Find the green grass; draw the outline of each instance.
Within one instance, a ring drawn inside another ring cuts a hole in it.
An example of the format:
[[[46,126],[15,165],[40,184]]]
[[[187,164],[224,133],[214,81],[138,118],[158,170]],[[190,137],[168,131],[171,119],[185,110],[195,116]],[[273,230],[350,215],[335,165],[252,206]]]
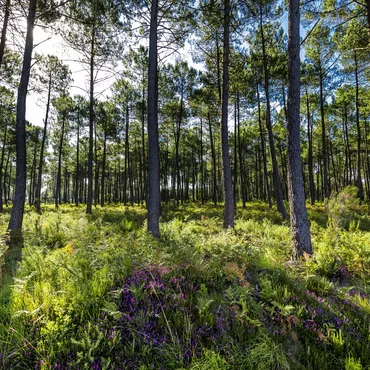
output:
[[[0,369],[267,369],[370,369],[370,274],[370,216],[366,205],[358,206],[353,214],[356,223],[341,228],[329,226],[327,207],[322,204],[309,208],[314,254],[311,259],[294,264],[289,263],[291,251],[289,227],[275,210],[271,210],[263,203],[255,202],[237,210],[235,230],[222,230],[222,206],[187,204],[177,208],[171,205],[164,205],[161,226],[161,240],[156,240],[146,233],[146,210],[142,207],[108,206],[104,208],[97,207],[92,216],[86,216],[84,207],[63,206],[57,211],[51,206],[45,206],[41,217],[27,207],[24,222],[22,260],[17,262],[17,251],[7,252],[5,238],[0,245],[3,264],[0,294]],[[5,234],[10,212],[5,212],[0,219],[0,233]]]

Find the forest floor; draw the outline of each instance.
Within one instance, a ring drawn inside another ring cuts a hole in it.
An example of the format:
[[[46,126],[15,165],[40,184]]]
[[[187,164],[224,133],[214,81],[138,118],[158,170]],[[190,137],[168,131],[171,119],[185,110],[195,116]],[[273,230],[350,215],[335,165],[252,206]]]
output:
[[[364,205],[346,213],[336,207],[328,219],[327,207],[321,204],[309,208],[314,255],[297,263],[290,262],[291,248],[289,227],[275,210],[269,210],[264,203],[255,202],[237,210],[235,230],[222,230],[222,206],[191,204],[179,207],[164,206],[161,227],[161,240],[155,240],[146,233],[146,210],[142,207],[107,206],[95,208],[92,216],[85,216],[85,207],[61,206],[57,212],[52,206],[44,206],[42,216],[27,208],[24,223],[24,244],[21,261],[15,264],[17,249],[6,254],[6,239],[2,241],[0,253],[7,262],[3,267],[0,295],[0,369],[205,369],[209,370],[226,369],[321,369],[370,369],[370,216],[368,206]],[[10,213],[8,209],[0,218],[0,234],[5,234]]]

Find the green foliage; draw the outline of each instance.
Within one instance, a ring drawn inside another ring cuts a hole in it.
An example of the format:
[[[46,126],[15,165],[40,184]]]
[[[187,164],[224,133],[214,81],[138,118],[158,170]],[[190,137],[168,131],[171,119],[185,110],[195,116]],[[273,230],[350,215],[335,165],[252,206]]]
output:
[[[263,205],[256,203],[238,211],[235,231],[222,231],[221,216],[223,207],[188,205],[175,209],[170,206],[164,210],[160,241],[147,234],[145,226],[145,209],[141,207],[97,207],[92,216],[86,216],[83,208],[63,206],[57,211],[47,206],[41,216],[27,209],[25,219],[23,256],[20,262],[11,254],[13,278],[4,270],[0,295],[0,368],[32,368],[51,369],[57,367],[108,369],[113,368],[148,369],[153,368],[180,369],[339,369],[360,369],[370,362],[370,345],[368,335],[368,322],[370,316],[369,283],[369,232],[359,229],[352,231],[312,224],[314,256],[296,266],[290,265],[290,245],[289,228],[273,212],[270,219]],[[319,220],[324,213],[322,206],[309,209]],[[365,221],[367,216],[358,205]],[[6,214],[1,216],[3,221],[8,220]],[[6,251],[5,240],[2,249]]]

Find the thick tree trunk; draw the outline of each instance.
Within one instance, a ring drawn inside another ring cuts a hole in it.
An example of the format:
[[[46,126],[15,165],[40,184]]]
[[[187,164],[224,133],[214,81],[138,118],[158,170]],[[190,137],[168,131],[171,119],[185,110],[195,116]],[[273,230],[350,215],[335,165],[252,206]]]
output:
[[[293,259],[297,259],[305,253],[312,254],[312,249],[308,217],[305,202],[301,161],[300,134],[300,42],[299,29],[300,25],[299,0],[289,0],[288,31],[289,35],[288,48],[288,100],[287,109],[288,159],[289,164],[288,177],[291,228],[293,247]]]
[[[3,21],[3,25],[1,34],[0,47],[0,69],[1,67],[5,49],[6,37],[9,19],[10,13],[11,0],[6,0],[5,5],[4,16]]]
[[[221,125],[221,135],[222,157],[223,165],[224,187],[224,228],[234,227],[234,216],[235,210],[230,161],[228,138],[228,114],[229,92],[229,38],[230,16],[230,7],[229,0],[224,0],[224,29],[223,52],[223,73],[222,96]]]
[[[27,21],[27,27],[26,40],[23,59],[23,63],[21,77],[18,91],[16,113],[16,178],[15,191],[11,216],[8,227],[11,232],[17,230],[21,232],[23,220],[26,191],[26,118],[26,99],[30,74],[33,45],[33,33],[36,10],[36,0],[30,0]]]
[[[158,128],[158,90],[157,59],[158,55],[157,44],[158,34],[157,36],[158,18],[158,0],[152,0],[151,5],[151,17],[149,43],[149,58],[148,81],[148,131],[149,153],[149,189],[147,209],[148,209],[148,231],[155,237],[160,237],[159,227],[160,205],[160,170],[159,155]]]

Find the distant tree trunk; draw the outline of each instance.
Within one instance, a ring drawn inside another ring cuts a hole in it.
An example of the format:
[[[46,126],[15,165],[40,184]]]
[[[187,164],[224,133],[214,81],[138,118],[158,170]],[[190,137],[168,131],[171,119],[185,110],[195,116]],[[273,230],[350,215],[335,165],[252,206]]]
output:
[[[358,70],[358,66],[357,53],[355,49],[354,53],[355,69],[355,74],[356,92],[355,96],[356,116],[357,138],[357,186],[359,190],[358,195],[362,203],[364,199],[364,194],[362,181],[361,170],[361,141],[362,141],[360,124],[359,105],[359,93]]]
[[[268,179],[267,164],[266,152],[265,141],[265,135],[263,131],[261,115],[261,108],[259,92],[259,83],[257,83],[257,94],[258,110],[258,114],[259,128],[261,144],[263,163],[264,182],[267,195],[268,202],[268,206],[271,210],[272,204],[271,193]]]
[[[367,181],[367,199],[369,199],[370,197],[370,159],[369,155],[370,155],[369,151],[368,142],[368,124],[366,118],[364,121],[364,130],[365,144],[365,148],[366,168],[366,172],[365,170]]]
[[[58,165],[56,182],[55,199],[55,208],[56,206],[57,210],[61,200],[61,169],[62,155],[64,139],[64,131],[66,116],[66,112],[63,112],[62,124],[60,138],[58,153]]]
[[[34,193],[36,177],[36,165],[37,157],[38,141],[38,137],[37,140],[35,143],[34,151],[33,156],[32,164],[30,173],[30,177],[29,196],[29,204],[31,207],[34,202]]]
[[[230,161],[228,139],[228,114],[229,92],[229,37],[230,15],[230,9],[229,0],[224,0],[224,26],[223,49],[223,73],[222,96],[221,127],[221,137],[222,155],[223,165],[224,187],[224,228],[234,227],[234,216],[235,208]]]
[[[238,93],[237,98],[237,127],[238,147],[239,164],[240,168],[240,180],[242,200],[242,207],[246,209],[246,190],[244,172],[244,167],[242,159],[243,159],[242,152],[241,138],[240,127],[240,98]]]
[[[326,135],[325,116],[324,107],[323,84],[323,73],[321,69],[321,63],[319,66],[319,74],[320,96],[320,112],[321,116],[322,136],[322,144],[323,166],[323,174],[324,194],[324,198],[328,198],[330,194],[330,186],[328,182],[329,181],[328,172],[328,166],[327,143]]]
[[[38,171],[38,178],[36,188],[36,195],[35,193],[36,202],[35,204],[37,213],[41,214],[41,196],[42,180],[42,176],[44,156],[44,151],[47,134],[47,127],[50,108],[51,96],[51,81],[52,76],[50,71],[49,76],[48,93],[46,109],[44,121],[44,124],[42,140],[41,144]]]
[[[36,0],[30,0],[29,5],[29,9],[27,19],[27,25],[26,40],[23,59],[23,63],[20,82],[18,90],[16,113],[16,176],[15,191],[12,211],[8,227],[10,231],[17,230],[21,233],[23,220],[26,191],[26,124],[25,120],[26,110],[26,99],[30,73],[33,47],[33,33],[36,10]]]
[[[145,79],[143,76],[142,102],[142,120],[141,125],[142,147],[142,159],[143,181],[143,200],[147,201],[147,167],[146,152],[145,131],[145,92],[144,83]]]
[[[9,147],[8,151],[7,158],[5,166],[4,176],[3,187],[4,199],[3,203],[5,203],[8,208],[8,197],[9,199],[8,193],[8,189],[10,189],[11,174],[10,172],[9,179],[7,175],[8,167],[10,159],[10,153],[11,151]],[[9,186],[6,185],[9,183]],[[0,196],[1,197],[2,197],[2,193]]]
[[[237,152],[238,154],[237,137],[237,99],[235,96],[234,111],[234,181],[233,185],[234,195],[234,204],[238,203],[237,202],[238,188],[237,184],[238,180],[238,163],[237,159],[238,157]]]
[[[297,259],[305,253],[312,254],[312,250],[309,223],[305,202],[301,161],[300,136],[300,42],[299,29],[300,25],[299,0],[289,0],[288,29],[289,36],[288,43],[288,103],[287,107],[288,117],[287,123],[288,145],[288,160],[289,164],[288,175],[289,196],[290,210],[290,217],[293,247],[293,259]]]
[[[75,181],[76,185],[75,196],[75,203],[76,207],[79,205],[80,195],[79,189],[80,185],[80,171],[79,154],[80,136],[80,132],[79,111],[78,109],[77,118],[77,134],[76,153],[76,166]]]
[[[288,218],[283,201],[282,187],[276,156],[276,152],[273,135],[271,120],[271,109],[269,93],[269,77],[267,63],[267,59],[263,26],[262,11],[262,6],[261,4],[260,13],[260,27],[262,42],[263,61],[264,79],[264,85],[266,100],[266,124],[268,132],[273,173],[273,179],[275,194],[276,201],[278,210],[281,214],[284,219]]]
[[[130,157],[129,136],[129,106],[127,102],[126,111],[126,139],[125,148],[127,148],[127,153],[126,151],[127,159],[128,180],[128,182],[130,191],[130,195],[129,199],[132,207],[134,203],[133,185],[132,166],[132,165]]]
[[[217,205],[218,198],[217,193],[217,171],[216,167],[217,167],[215,150],[213,137],[212,130],[212,126],[211,121],[210,114],[208,111],[208,117],[210,136],[211,152],[213,169],[212,174],[213,172],[213,199],[214,205]]]
[[[201,200],[202,204],[204,204],[205,198],[205,188],[204,173],[204,169],[203,150],[203,121],[201,116],[200,121],[200,159],[199,157],[200,164],[201,178],[200,176],[201,186]]]
[[[313,163],[313,155],[312,134],[311,119],[309,98],[307,88],[306,90],[306,97],[307,119],[307,124],[308,146],[308,163],[309,179],[310,197],[311,201],[311,205],[314,205],[315,201],[315,186],[314,182]]]
[[[89,140],[88,163],[88,180],[87,199],[87,203],[86,214],[92,214],[93,192],[93,152],[94,120],[94,78],[95,56],[95,21],[93,21],[92,31],[91,38],[90,65],[90,73],[89,110]]]
[[[158,55],[157,44],[158,34],[157,36],[158,18],[158,0],[152,0],[151,5],[151,16],[149,42],[149,58],[148,81],[148,131],[149,153],[149,189],[147,209],[148,209],[148,230],[154,237],[159,238],[160,236],[159,227],[160,205],[160,170],[159,155],[158,128],[158,87],[157,62]]]
[[[4,162],[5,156],[5,152],[7,136],[7,130],[8,128],[6,122],[5,125],[4,130],[3,143],[1,152],[0,169],[0,213],[4,212],[3,211],[3,178],[2,180]],[[4,177],[6,178],[6,169]]]
[[[102,165],[101,184],[101,207],[104,207],[105,203],[105,180],[106,174],[105,170],[106,164],[106,147],[107,137],[106,130],[104,130],[104,134],[103,151]]]
[[[6,37],[8,24],[9,20],[10,10],[11,1],[10,0],[6,0],[5,5],[4,16],[3,21],[3,25],[1,34],[0,47],[0,69],[1,67],[5,49]]]
[[[97,140],[97,125],[94,125],[94,142],[95,162],[95,179],[94,184],[95,182],[94,189],[94,206],[96,207],[99,202],[100,195],[99,192],[99,166],[98,159]]]

